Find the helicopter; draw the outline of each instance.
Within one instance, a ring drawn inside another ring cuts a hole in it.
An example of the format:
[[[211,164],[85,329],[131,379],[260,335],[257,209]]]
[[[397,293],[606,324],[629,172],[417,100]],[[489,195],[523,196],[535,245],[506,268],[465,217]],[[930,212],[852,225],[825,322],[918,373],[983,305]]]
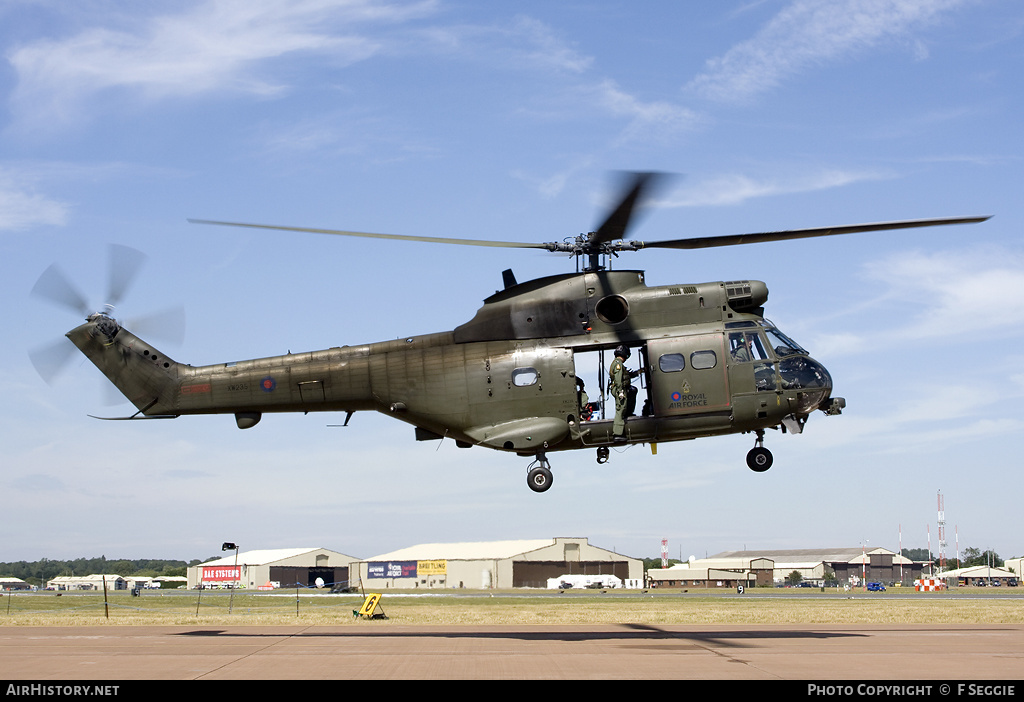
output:
[[[202,366],[178,363],[114,319],[112,306],[90,313],[78,293],[53,266],[42,275],[32,294],[86,313],[86,321],[65,335],[138,410],[130,416],[97,419],[132,420],[178,418],[185,415],[232,414],[239,429],[254,428],[265,414],[285,412],[345,412],[345,427],[356,412],[376,411],[412,425],[416,441],[452,439],[459,448],[483,447],[528,457],[527,484],[536,493],[546,492],[553,482],[549,453],[585,449],[595,450],[598,463],[607,463],[612,447],[670,442],[739,433],[755,435],[745,463],[756,473],[770,469],[774,458],[763,442],[768,428],[799,435],[812,412],[841,415],[846,399],[833,396],[833,380],[824,366],[763,316],[769,287],[756,279],[649,286],[642,270],[611,270],[611,259],[622,253],[653,249],[685,250],[909,228],[984,222],[988,216],[911,220],[645,242],[629,239],[631,221],[663,174],[632,173],[603,222],[595,231],[545,243],[457,239],[193,219],[191,223],[447,244],[543,250],[572,256],[577,270],[519,283],[511,269],[502,272],[503,288],[486,298],[476,315],[453,330],[372,343]],[[616,419],[607,379],[609,353],[628,358],[635,352],[638,364],[628,400],[621,396]],[[121,277],[114,298],[134,275],[124,263],[112,265],[112,274]],[[598,381],[597,397],[591,402],[583,376],[596,365]]]

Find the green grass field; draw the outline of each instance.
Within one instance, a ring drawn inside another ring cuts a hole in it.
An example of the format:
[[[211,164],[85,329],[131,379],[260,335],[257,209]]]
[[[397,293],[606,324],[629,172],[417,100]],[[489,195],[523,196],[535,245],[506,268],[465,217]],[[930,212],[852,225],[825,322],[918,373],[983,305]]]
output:
[[[138,598],[124,592],[109,593],[105,604],[103,593],[16,593],[0,598],[0,626],[147,625],[271,625],[278,624],[372,626],[411,625],[522,625],[630,623],[647,624],[825,624],[890,623],[897,624],[976,623],[981,624],[1024,623],[1024,591],[1020,597],[996,597],[967,588],[949,593],[848,593],[789,590],[759,590],[740,595],[730,592],[697,593],[583,592],[457,592],[384,592],[381,604],[387,620],[369,620],[352,616],[364,601],[361,595],[328,595],[310,591],[230,594],[223,592],[145,592]]]

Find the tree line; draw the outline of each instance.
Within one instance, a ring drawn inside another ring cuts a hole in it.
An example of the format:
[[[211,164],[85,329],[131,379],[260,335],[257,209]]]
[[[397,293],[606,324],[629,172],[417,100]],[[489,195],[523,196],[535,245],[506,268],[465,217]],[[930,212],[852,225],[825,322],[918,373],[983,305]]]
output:
[[[983,550],[973,547],[969,547],[962,550],[959,560],[955,555],[946,558],[946,569],[956,569],[984,565],[989,565],[993,567],[1003,568],[1005,561],[992,549]],[[901,552],[903,556],[911,560],[922,562],[931,562],[935,565],[939,566],[939,558],[925,548],[911,549],[904,548]]]
[[[177,576],[185,577],[188,567],[204,562],[196,559],[190,561],[158,559],[108,559],[104,556],[90,558],[79,558],[71,560],[52,560],[44,558],[37,561],[0,562],[0,577],[12,577],[21,579],[33,585],[44,586],[47,581],[59,576],[65,576],[99,574],[114,574],[124,576],[172,577]]]

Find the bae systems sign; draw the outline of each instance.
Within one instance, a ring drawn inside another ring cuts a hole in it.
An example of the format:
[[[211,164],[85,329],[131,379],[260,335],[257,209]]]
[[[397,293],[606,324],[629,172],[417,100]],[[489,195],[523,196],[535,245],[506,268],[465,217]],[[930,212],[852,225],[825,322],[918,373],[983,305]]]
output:
[[[240,570],[241,572],[241,566],[208,566],[202,568],[202,581],[215,581],[219,582],[228,581],[236,581],[241,579]]]

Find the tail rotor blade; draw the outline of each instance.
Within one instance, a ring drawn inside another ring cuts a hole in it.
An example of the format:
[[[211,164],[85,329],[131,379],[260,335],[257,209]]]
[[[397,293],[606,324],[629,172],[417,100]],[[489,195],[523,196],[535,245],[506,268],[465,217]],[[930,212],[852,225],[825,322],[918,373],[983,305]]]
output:
[[[115,306],[121,301],[133,283],[146,259],[145,254],[133,248],[112,243],[109,248],[109,274],[107,304]]]
[[[185,331],[185,312],[183,307],[177,306],[126,321],[127,328],[141,337],[157,339],[175,344],[180,344],[184,341]]]
[[[61,372],[65,369],[72,358],[76,350],[75,346],[65,337],[56,342],[29,350],[30,359],[40,376],[47,384],[51,384]]]
[[[86,300],[55,263],[44,271],[32,289],[31,295],[62,307],[70,309],[84,317],[90,314],[89,306]]]

